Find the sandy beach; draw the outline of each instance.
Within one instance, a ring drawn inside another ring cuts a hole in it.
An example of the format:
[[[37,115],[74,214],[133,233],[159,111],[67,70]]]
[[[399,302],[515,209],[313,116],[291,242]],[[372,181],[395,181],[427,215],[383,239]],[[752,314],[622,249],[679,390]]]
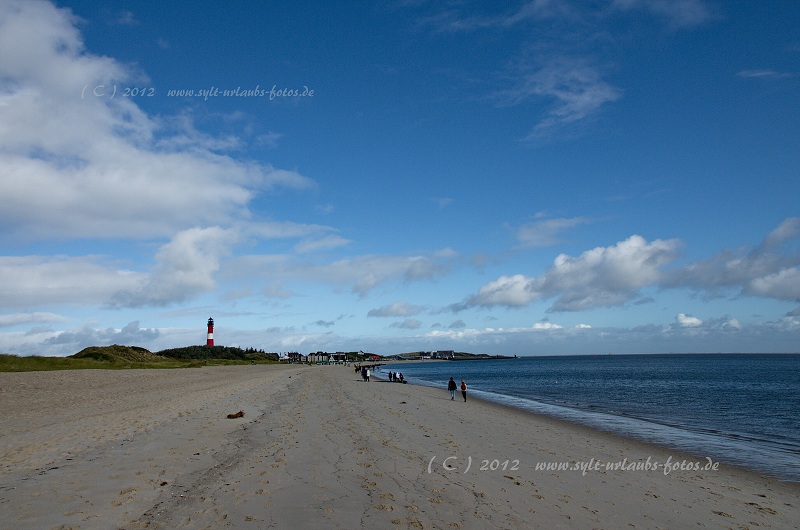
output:
[[[800,487],[718,463],[716,469],[704,469],[709,461],[474,399],[451,401],[448,391],[375,380],[365,384],[352,368],[340,366],[267,366],[262,365],[169,370],[81,371],[0,373],[0,529],[87,528],[457,528],[794,528],[800,524]],[[225,417],[242,409],[244,416],[235,420]]]

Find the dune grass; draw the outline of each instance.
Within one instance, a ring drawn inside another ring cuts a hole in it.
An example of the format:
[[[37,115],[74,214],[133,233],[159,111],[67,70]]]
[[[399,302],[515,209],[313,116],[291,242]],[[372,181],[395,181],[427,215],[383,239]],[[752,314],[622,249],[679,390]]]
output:
[[[82,358],[68,357],[26,356],[19,356],[8,354],[0,354],[0,372],[17,372],[85,369],[147,369],[158,368],[162,369],[179,368],[187,368],[222,365],[253,364],[253,361],[228,360],[219,359],[199,360],[189,359],[185,360],[171,359],[140,361],[134,361],[117,358],[96,358],[86,357]],[[269,364],[271,361],[255,361],[256,364]]]

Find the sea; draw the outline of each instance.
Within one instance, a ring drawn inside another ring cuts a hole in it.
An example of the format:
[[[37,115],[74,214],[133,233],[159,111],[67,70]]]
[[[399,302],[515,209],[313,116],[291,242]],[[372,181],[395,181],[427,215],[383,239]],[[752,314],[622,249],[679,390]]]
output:
[[[633,355],[534,356],[505,359],[432,362],[400,362],[384,366],[377,375],[385,377],[389,371],[400,372],[409,383],[440,388],[445,394],[449,378],[466,381],[471,395],[509,406],[569,421],[682,451],[702,459],[745,467],[787,482],[800,482],[800,354],[649,354]]]

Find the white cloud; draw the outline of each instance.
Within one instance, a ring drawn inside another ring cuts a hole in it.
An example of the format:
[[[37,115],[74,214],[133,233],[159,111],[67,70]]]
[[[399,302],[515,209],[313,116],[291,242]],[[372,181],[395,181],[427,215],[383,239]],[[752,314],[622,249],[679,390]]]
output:
[[[749,250],[745,248],[722,251],[708,259],[694,262],[670,272],[662,281],[664,287],[686,287],[718,296],[729,291],[737,291],[742,295],[767,297],[781,300],[800,301],[800,289],[798,279],[800,275],[800,254],[792,250],[800,241],[800,217],[793,217],[785,220],[764,238],[760,244]]]
[[[549,322],[537,322],[532,325],[532,329],[537,330],[550,330],[563,329],[563,326]]]
[[[184,300],[211,290],[215,287],[214,273],[219,269],[221,258],[228,255],[237,238],[235,231],[214,227],[202,229],[198,228],[187,230],[179,233],[168,243],[161,248],[156,255],[157,266],[146,282],[137,288],[117,291],[113,297],[114,305],[129,307],[165,305]]]
[[[563,0],[530,0],[508,10],[503,3],[492,4],[456,3],[435,14],[422,17],[418,26],[431,27],[437,32],[462,33],[490,30],[496,33],[503,30],[518,31],[518,26],[525,24],[528,37],[522,49],[515,52],[522,54],[533,49],[538,56],[535,61],[522,60],[516,69],[510,69],[497,76],[512,87],[493,93],[496,99],[507,105],[517,105],[525,101],[551,100],[554,104],[528,135],[526,140],[536,140],[575,131],[578,125],[595,116],[609,103],[622,98],[622,91],[606,80],[605,67],[592,60],[598,55],[594,47],[619,31],[616,20],[610,20],[609,15],[632,12],[636,15],[644,12],[664,21],[673,28],[693,28],[716,16],[704,0],[615,0],[598,4],[574,2]],[[505,57],[498,57],[498,62],[507,61],[508,51]]]
[[[468,300],[468,306],[478,305],[487,306],[501,305],[512,307],[522,307],[527,305],[539,296],[538,285],[537,280],[525,277],[524,275],[518,274],[511,276],[502,276],[480,288],[478,294]]]
[[[792,217],[784,220],[772,231],[771,231],[758,248],[762,250],[768,250],[778,248],[785,244],[797,238],[800,233],[800,217]]]
[[[0,257],[0,306],[9,308],[24,307],[33,307],[58,304],[105,304],[118,289],[133,289],[146,279],[146,275],[116,267],[97,256],[77,257],[57,256],[49,257],[37,256],[15,257]]]
[[[0,352],[7,352],[19,355],[32,355],[65,356],[74,354],[87,347],[120,344],[138,345],[154,351],[154,343],[163,335],[159,329],[151,328],[139,328],[139,321],[134,321],[120,328],[98,328],[91,324],[87,324],[79,328],[65,331],[54,331],[47,329],[36,329],[23,333],[6,333],[0,334]]]
[[[0,315],[0,327],[6,327],[29,324],[35,324],[53,322],[63,322],[69,319],[57,314],[45,312],[32,312],[30,313],[18,313],[14,314]]]
[[[365,255],[337,261],[321,267],[315,268],[315,274],[318,278],[338,282],[353,282],[352,291],[363,297],[379,284],[400,279],[406,282],[433,278],[444,273],[448,270],[446,261],[435,256],[395,256]]]
[[[86,347],[97,345],[107,345],[115,343],[124,344],[134,344],[150,341],[158,337],[159,333],[158,329],[141,329],[138,321],[134,321],[119,329],[112,328],[100,329],[86,327],[77,331],[62,332],[47,339],[44,343],[53,344],[64,344],[69,345],[77,351]]]
[[[600,247],[587,251],[576,257],[560,254],[545,274],[535,277],[528,277],[522,274],[504,275],[480,287],[477,294],[471,296],[461,303],[451,305],[450,310],[459,311],[474,307],[524,307],[535,301],[556,298],[549,311],[580,311],[594,308],[619,306],[638,298],[640,289],[650,286],[677,288],[689,288],[714,294],[724,290],[737,289],[741,294],[800,302],[800,255],[790,250],[800,237],[800,218],[790,218],[785,220],[758,245],[749,252],[726,250],[707,260],[694,262],[671,270],[665,270],[676,258],[681,243],[677,240],[656,240],[649,243],[642,237],[635,235],[610,247]],[[639,304],[650,298],[634,302]]]
[[[416,319],[407,319],[401,322],[396,322],[391,324],[390,327],[394,328],[405,329],[417,329],[422,326],[422,322]]]
[[[522,248],[553,246],[561,242],[560,233],[570,228],[591,222],[590,220],[582,217],[575,217],[573,218],[557,218],[540,220],[523,225],[518,230],[517,237]]]
[[[536,69],[524,64],[515,87],[497,94],[498,99],[508,105],[517,105],[531,98],[548,98],[555,102],[548,113],[535,127],[527,139],[532,140],[549,134],[583,120],[597,113],[606,104],[621,98],[621,91],[602,79],[601,71],[587,59],[572,57],[549,57],[539,61],[545,63]]]
[[[339,259],[329,263],[311,259],[304,255],[253,255],[237,256],[225,261],[223,274],[228,278],[246,278],[250,281],[258,279],[266,279],[271,282],[297,280],[306,283],[310,282],[328,284],[338,289],[345,286],[360,297],[366,296],[377,286],[392,282],[408,283],[434,279],[449,272],[452,262],[459,256],[451,249],[447,248],[425,255],[403,256],[369,254]]]
[[[254,222],[241,225],[244,232],[250,236],[260,239],[279,239],[294,238],[325,239],[321,236],[334,230],[335,229],[322,225],[318,225],[289,222],[265,222],[261,222]]]
[[[639,289],[658,282],[661,277],[661,269],[674,260],[679,244],[678,240],[656,240],[650,243],[640,236],[635,235],[610,247],[598,247],[573,258],[563,253],[556,258],[552,267],[545,273],[535,278],[529,278],[523,275],[503,276],[481,287],[478,293],[468,298],[465,303],[452,306],[455,311],[475,306],[496,306],[523,307],[535,300],[556,297],[551,311],[577,311],[600,307],[608,307],[621,305],[637,297]]]
[[[299,253],[317,252],[319,251],[328,250],[348,245],[351,241],[336,235],[331,235],[317,239],[303,241],[294,246],[294,250]]]
[[[391,304],[383,306],[377,309],[370,310],[367,315],[369,317],[387,317],[410,316],[418,314],[424,311],[424,307],[411,304],[404,302],[396,302]]]
[[[748,295],[795,301],[800,301],[800,268],[794,267],[783,269],[775,273],[765,275],[751,280],[743,292]]]
[[[48,2],[35,1],[5,1],[0,6],[0,164],[4,169],[0,176],[5,205],[0,214],[6,237],[43,238],[103,238],[118,237],[133,238],[170,237],[174,232],[202,225],[227,225],[249,216],[248,203],[257,193],[277,187],[308,189],[315,185],[310,179],[296,172],[256,163],[241,162],[214,151],[237,146],[235,138],[212,138],[195,130],[188,115],[154,119],[146,115],[132,99],[113,92],[128,82],[142,80],[140,75],[112,59],[87,53],[76,26],[77,20],[67,9],[59,9]]]
[[[676,321],[679,326],[684,327],[696,327],[700,326],[704,323],[701,319],[687,315],[683,313],[679,313],[676,317]]]

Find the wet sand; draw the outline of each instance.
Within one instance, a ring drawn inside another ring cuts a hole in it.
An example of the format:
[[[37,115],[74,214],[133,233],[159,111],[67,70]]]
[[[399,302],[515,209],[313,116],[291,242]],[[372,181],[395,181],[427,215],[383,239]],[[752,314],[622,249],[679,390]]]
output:
[[[197,368],[199,369],[0,373],[0,528],[588,528],[792,528],[800,524],[800,488],[722,464],[715,470],[679,468],[681,463],[706,465],[706,460],[474,399],[451,401],[449,391],[380,381],[364,383],[352,368],[340,366],[252,366]],[[679,465],[665,474],[663,462]],[[541,469],[562,463],[569,469]],[[244,418],[226,418],[242,409]],[[648,464],[662,463],[661,468],[642,469]],[[605,466],[621,462],[623,470]]]

